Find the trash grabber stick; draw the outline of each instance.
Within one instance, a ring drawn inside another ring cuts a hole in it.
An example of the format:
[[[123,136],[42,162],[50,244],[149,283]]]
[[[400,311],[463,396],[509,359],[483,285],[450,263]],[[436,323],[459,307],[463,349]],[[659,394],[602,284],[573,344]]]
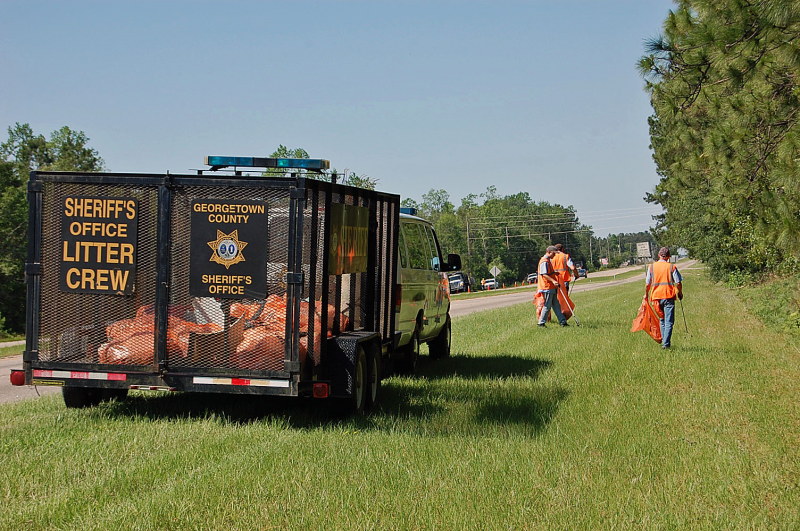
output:
[[[688,327],[686,323],[685,313],[683,308],[682,299],[679,299],[680,304],[683,318],[684,321],[686,334],[690,336],[691,337],[693,337],[689,331],[688,332]]]
[[[580,323],[575,313],[574,308],[570,306],[568,299],[568,298],[565,294],[565,301],[568,307],[572,313],[572,315],[574,318],[577,326],[580,326]],[[558,288],[561,293],[564,294],[563,290],[560,284],[559,283],[559,288]]]

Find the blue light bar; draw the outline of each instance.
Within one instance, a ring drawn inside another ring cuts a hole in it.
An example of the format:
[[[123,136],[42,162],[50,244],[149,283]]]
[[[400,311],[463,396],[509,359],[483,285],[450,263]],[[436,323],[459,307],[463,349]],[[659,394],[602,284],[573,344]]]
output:
[[[212,169],[218,169],[231,166],[240,167],[270,168],[293,169],[303,169],[315,171],[326,170],[330,168],[330,161],[322,159],[275,158],[257,157],[205,156],[205,164],[212,167]]]
[[[417,209],[412,207],[401,207],[400,209],[400,213],[408,215],[416,216],[417,214]]]

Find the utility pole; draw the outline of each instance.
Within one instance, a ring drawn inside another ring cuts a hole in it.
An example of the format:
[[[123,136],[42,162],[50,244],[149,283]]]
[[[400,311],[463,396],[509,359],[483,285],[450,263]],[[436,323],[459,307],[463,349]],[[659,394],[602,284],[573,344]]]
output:
[[[469,217],[467,216],[466,220],[467,238],[468,256],[472,257],[471,256],[470,234],[470,230]]]
[[[593,239],[590,234],[589,238],[590,250],[590,263],[593,263],[592,243],[592,239]]]
[[[507,243],[507,250],[510,250],[510,244],[509,239],[508,226],[505,227],[505,228]]]

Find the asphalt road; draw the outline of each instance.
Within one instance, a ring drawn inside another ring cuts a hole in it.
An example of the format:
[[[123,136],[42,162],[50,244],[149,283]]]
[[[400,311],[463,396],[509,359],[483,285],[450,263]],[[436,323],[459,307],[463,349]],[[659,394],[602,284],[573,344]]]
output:
[[[13,356],[0,359],[0,403],[7,403],[37,397],[42,395],[60,392],[60,388],[48,386],[32,387],[23,386],[17,387],[11,385],[9,377],[11,369],[22,369],[22,356]],[[478,298],[459,300],[453,300],[451,304],[451,315],[455,317],[469,314],[475,312],[499,308],[522,303],[532,303],[533,291],[516,292],[512,289],[508,289],[505,294]],[[620,280],[615,280],[599,283],[589,283],[587,279],[582,279],[575,283],[571,292],[576,293],[609,287],[634,282],[644,282],[644,271],[640,275]],[[592,277],[613,275],[636,269],[643,269],[642,265],[622,268],[616,270],[592,273]],[[696,261],[688,261],[680,264],[681,269],[694,265]],[[3,346],[11,346],[15,343],[8,343]]]
[[[10,374],[12,369],[22,369],[22,356],[18,355],[0,359],[0,403],[14,402],[32,398],[36,398],[41,395],[49,394],[60,392],[60,388],[49,386],[41,386],[37,387],[29,386],[12,386],[10,382]],[[3,346],[13,346],[15,343],[10,343]]]

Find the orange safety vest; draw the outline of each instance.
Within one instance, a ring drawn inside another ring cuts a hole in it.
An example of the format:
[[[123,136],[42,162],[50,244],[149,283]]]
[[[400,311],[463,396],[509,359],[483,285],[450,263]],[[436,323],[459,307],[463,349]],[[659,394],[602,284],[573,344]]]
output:
[[[551,261],[554,269],[554,275],[561,283],[570,282],[570,275],[568,266],[569,254],[562,252],[557,252]]]
[[[538,276],[538,290],[548,290],[557,289],[558,285],[543,277],[541,273],[541,264],[546,261],[547,267],[547,274],[551,276],[555,276],[552,263],[550,259],[545,255],[540,259],[539,264],[537,268]]]
[[[655,300],[664,299],[668,299],[676,297],[677,293],[677,289],[673,280],[672,273],[675,268],[673,264],[663,261],[659,261],[652,264],[650,271],[652,290],[651,295],[651,299]]]

